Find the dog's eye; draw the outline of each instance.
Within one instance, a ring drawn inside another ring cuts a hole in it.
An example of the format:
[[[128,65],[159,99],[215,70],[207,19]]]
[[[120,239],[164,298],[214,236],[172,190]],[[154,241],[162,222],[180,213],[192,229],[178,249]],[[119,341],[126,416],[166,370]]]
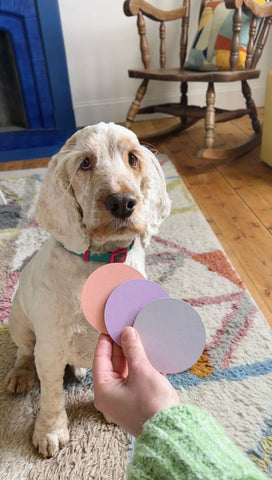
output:
[[[135,154],[131,152],[130,152],[128,156],[129,164],[132,168],[135,168],[137,166],[138,160]]]
[[[80,169],[83,170],[90,170],[92,169],[92,165],[90,160],[87,156],[80,164]]]

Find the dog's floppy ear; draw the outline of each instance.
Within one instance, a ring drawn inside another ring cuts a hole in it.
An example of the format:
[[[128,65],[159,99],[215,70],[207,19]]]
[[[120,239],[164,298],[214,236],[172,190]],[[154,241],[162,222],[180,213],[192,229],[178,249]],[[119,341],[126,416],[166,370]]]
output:
[[[147,208],[148,221],[147,230],[142,239],[144,246],[148,245],[152,236],[156,234],[163,220],[170,214],[171,208],[171,202],[167,192],[165,178],[159,162],[153,153],[143,146],[145,153],[145,157],[147,160]]]
[[[48,166],[48,170],[41,191],[36,208],[35,217],[38,223],[42,226],[49,232],[54,235],[56,239],[64,245],[66,249],[79,253],[86,251],[89,246],[89,242],[84,225],[83,225],[79,206],[75,198],[71,184],[71,179],[66,164],[66,158],[65,149],[70,146],[69,139],[65,146],[61,149],[59,153],[53,157]]]

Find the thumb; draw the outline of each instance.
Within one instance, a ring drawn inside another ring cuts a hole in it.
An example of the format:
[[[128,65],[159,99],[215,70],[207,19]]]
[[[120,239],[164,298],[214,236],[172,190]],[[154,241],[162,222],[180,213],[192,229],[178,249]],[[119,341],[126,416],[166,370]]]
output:
[[[125,327],[121,335],[121,343],[123,351],[127,361],[128,367],[129,375],[138,374],[140,370],[143,370],[143,368],[148,368],[153,369],[146,355],[145,351],[138,333],[136,329],[132,327]]]

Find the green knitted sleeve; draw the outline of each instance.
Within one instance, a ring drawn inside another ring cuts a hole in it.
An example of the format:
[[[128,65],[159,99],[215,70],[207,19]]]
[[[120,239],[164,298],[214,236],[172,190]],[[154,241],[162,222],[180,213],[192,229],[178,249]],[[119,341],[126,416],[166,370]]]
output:
[[[234,445],[213,417],[209,413],[194,406],[180,405],[161,411],[145,423],[141,435],[137,440],[133,459],[128,468],[128,480],[200,480],[265,480],[266,476]]]

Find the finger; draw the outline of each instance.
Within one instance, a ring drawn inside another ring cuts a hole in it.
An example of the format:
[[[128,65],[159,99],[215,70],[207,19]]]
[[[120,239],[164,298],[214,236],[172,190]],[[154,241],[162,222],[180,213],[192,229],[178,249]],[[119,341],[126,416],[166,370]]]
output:
[[[95,352],[92,370],[93,372],[93,378],[94,384],[102,382],[107,374],[113,371],[112,358],[113,342],[109,335],[101,334],[98,341]]]
[[[121,376],[125,378],[127,377],[128,371],[126,358],[121,347],[115,343],[113,344],[112,357],[113,370]]]
[[[128,364],[129,375],[137,374],[144,369],[150,369],[151,372],[155,370],[150,363],[147,357],[139,335],[136,329],[132,327],[126,327],[122,332],[121,336],[122,348]]]

